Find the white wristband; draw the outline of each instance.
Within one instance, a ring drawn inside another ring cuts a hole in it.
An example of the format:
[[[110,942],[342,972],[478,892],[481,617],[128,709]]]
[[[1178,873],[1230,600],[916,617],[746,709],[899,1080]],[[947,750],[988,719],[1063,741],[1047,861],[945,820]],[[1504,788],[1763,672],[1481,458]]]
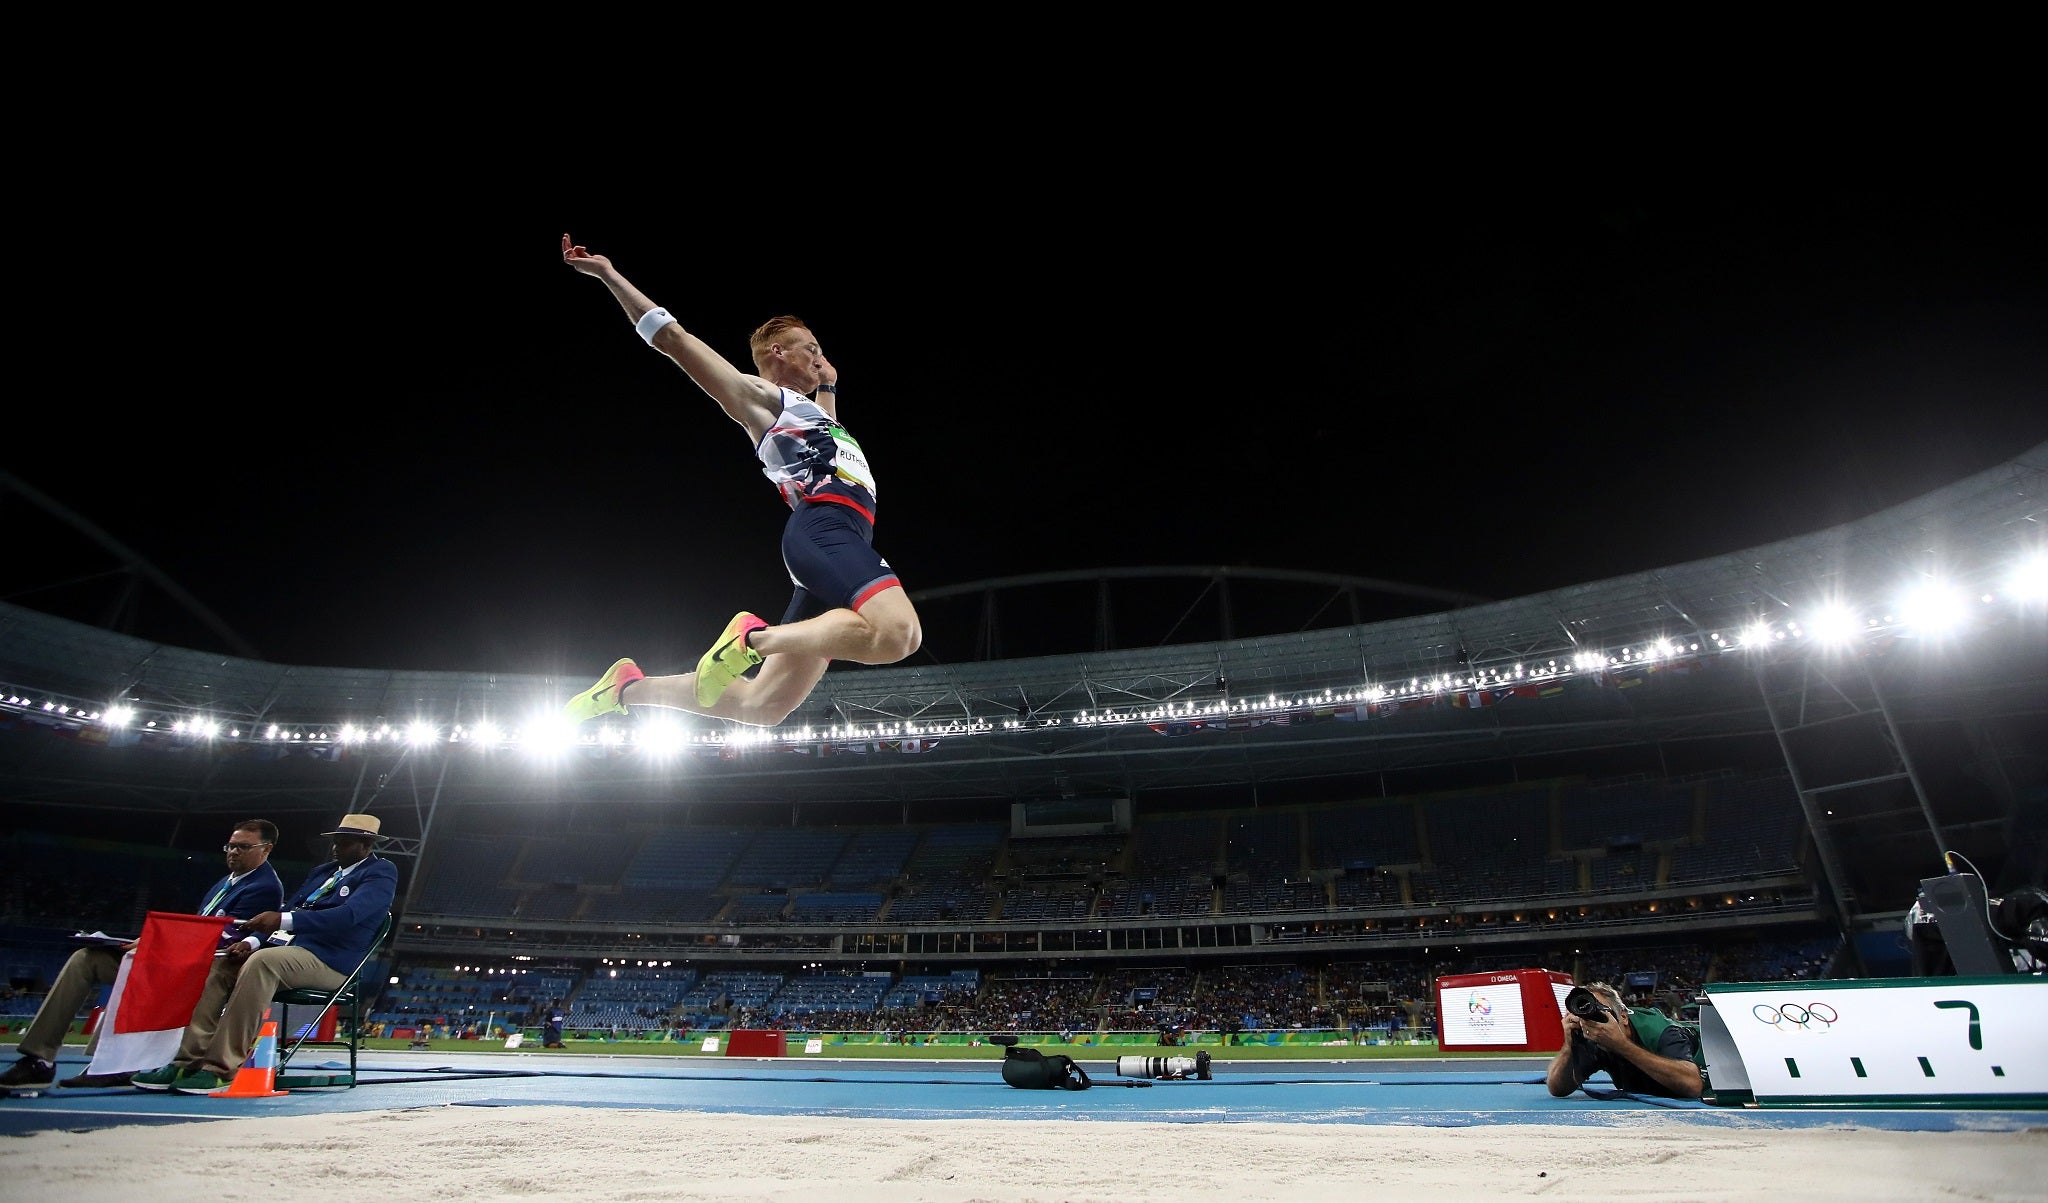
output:
[[[637,320],[635,328],[637,332],[649,346],[653,345],[657,333],[665,326],[677,321],[666,309],[656,307]]]

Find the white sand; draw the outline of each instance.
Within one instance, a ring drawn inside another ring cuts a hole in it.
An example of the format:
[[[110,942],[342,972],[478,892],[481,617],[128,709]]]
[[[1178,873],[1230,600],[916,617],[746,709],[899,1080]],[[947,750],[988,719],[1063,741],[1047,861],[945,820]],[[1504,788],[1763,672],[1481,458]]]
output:
[[[1730,1130],[1650,1119],[1638,1128],[1512,1125],[1448,1128],[1345,1124],[853,1120],[539,1106],[494,1108],[439,1107],[130,1127],[82,1133],[47,1132],[0,1142],[0,1199],[94,1203],[271,1203],[342,1198],[373,1203],[462,1200],[714,1200],[718,1203],[1016,1203],[1174,1201],[1472,1200],[1544,1195],[1580,1203],[1637,1199],[1741,1201],[2040,1200],[2048,1156],[2048,1124],[2022,1132],[1893,1132],[1870,1129]]]

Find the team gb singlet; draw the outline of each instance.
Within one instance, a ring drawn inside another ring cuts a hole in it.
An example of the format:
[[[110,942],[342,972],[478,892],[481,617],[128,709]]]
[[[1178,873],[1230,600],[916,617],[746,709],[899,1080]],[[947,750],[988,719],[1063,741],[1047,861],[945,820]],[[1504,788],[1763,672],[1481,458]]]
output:
[[[756,449],[765,474],[777,487],[786,504],[794,509],[798,501],[846,504],[874,523],[876,484],[863,451],[850,433],[813,401],[787,388],[782,390],[785,407]]]

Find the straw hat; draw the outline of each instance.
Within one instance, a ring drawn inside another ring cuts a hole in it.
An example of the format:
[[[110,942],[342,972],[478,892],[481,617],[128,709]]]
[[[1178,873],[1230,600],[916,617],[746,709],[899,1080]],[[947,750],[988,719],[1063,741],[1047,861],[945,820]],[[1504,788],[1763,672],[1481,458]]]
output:
[[[338,828],[324,833],[328,836],[341,836],[367,839],[373,844],[382,838],[380,832],[381,822],[376,816],[365,814],[349,814],[343,816]]]

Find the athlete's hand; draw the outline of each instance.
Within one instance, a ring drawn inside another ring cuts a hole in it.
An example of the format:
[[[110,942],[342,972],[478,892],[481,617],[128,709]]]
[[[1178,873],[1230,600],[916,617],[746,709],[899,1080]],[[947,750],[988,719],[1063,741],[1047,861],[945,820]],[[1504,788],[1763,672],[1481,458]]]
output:
[[[573,244],[569,235],[565,233],[562,238],[563,259],[570,266],[582,274],[591,275],[599,275],[611,269],[612,265],[607,257],[590,253],[586,247]]]
[[[838,379],[837,370],[821,352],[815,358],[815,365],[818,369],[820,385],[836,385]]]

